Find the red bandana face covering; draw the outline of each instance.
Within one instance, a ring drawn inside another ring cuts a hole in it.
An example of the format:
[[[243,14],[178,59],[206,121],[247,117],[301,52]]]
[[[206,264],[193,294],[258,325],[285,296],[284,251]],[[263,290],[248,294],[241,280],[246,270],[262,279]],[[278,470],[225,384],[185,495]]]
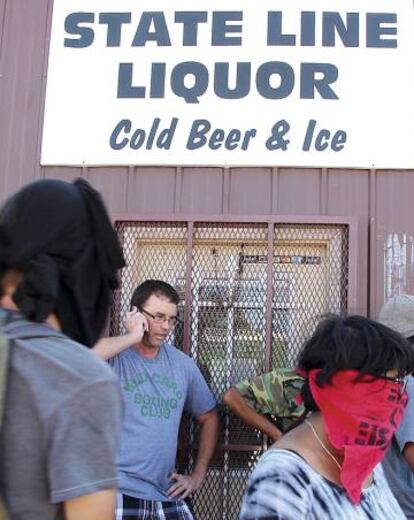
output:
[[[340,474],[340,480],[352,502],[357,505],[360,501],[363,483],[378,463],[382,460],[396,430],[401,422],[408,399],[407,392],[401,393],[401,383],[366,375],[356,382],[353,381],[360,373],[355,370],[338,371],[332,378],[331,384],[326,384],[322,387],[317,386],[316,378],[321,370],[311,370],[308,374],[310,389],[313,397],[320,410],[325,422],[329,441],[337,450],[344,450],[344,460]]]

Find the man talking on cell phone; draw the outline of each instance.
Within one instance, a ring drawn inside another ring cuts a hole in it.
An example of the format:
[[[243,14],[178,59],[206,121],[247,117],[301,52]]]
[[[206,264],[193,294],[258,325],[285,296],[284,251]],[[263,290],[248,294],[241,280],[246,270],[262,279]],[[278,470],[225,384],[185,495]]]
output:
[[[179,295],[168,283],[158,280],[147,280],[136,288],[131,299],[132,312],[128,313],[126,324],[129,334],[116,338],[105,338],[93,348],[101,358],[109,361],[120,380],[124,398],[125,411],[118,464],[120,479],[120,491],[117,498],[116,520],[134,517],[138,520],[146,518],[177,520],[194,520],[195,516],[187,499],[202,484],[217,441],[218,421],[214,398],[196,364],[185,354],[165,341],[177,322]],[[184,411],[192,415],[200,426],[200,438],[196,463],[192,473],[188,475],[175,473],[175,462],[180,422]]]

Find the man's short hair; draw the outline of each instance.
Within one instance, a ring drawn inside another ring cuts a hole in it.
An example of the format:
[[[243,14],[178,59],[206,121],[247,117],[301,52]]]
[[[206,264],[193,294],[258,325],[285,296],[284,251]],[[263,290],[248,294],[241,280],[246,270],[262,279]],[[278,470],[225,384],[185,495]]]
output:
[[[172,304],[178,305],[180,299],[176,290],[169,284],[160,280],[146,280],[135,289],[131,298],[131,307],[136,307],[140,310],[142,310],[143,306],[152,295],[166,297]]]

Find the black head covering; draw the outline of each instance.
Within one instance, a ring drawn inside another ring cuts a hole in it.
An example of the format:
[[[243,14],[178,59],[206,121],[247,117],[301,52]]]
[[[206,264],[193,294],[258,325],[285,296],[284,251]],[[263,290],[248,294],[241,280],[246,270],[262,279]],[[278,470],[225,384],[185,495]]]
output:
[[[125,265],[121,248],[99,193],[83,179],[78,179],[72,184],[58,180],[40,180],[26,186],[9,199],[0,211],[0,277],[9,268],[19,269],[24,275],[12,298],[25,317],[32,321],[40,322],[53,313],[59,318],[64,334],[90,347],[95,343],[104,326],[110,302],[111,290],[117,287],[117,270]]]

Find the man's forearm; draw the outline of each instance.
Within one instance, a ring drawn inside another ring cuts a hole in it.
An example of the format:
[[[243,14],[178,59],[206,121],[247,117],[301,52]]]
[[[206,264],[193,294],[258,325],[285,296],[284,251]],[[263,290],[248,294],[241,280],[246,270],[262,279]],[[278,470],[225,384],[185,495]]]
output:
[[[96,355],[105,361],[112,358],[133,345],[141,342],[145,333],[148,329],[148,325],[145,317],[134,307],[131,311],[127,312],[125,318],[125,326],[127,333],[121,336],[101,338],[95,345],[92,350]]]
[[[198,450],[195,467],[194,466],[193,474],[198,474],[203,480],[207,471],[208,465],[214,453],[218,438],[219,421],[217,412],[213,410],[202,416],[202,418],[197,418],[200,425],[200,437]]]
[[[260,431],[274,441],[275,441],[281,437],[282,433],[268,418],[254,410],[246,401],[238,391],[237,389],[232,388],[223,396],[223,401],[235,415],[239,416],[246,424]]]
[[[94,346],[91,350],[100,358],[105,361],[110,359],[134,344],[135,340],[135,336],[129,333],[122,336],[101,338]]]

